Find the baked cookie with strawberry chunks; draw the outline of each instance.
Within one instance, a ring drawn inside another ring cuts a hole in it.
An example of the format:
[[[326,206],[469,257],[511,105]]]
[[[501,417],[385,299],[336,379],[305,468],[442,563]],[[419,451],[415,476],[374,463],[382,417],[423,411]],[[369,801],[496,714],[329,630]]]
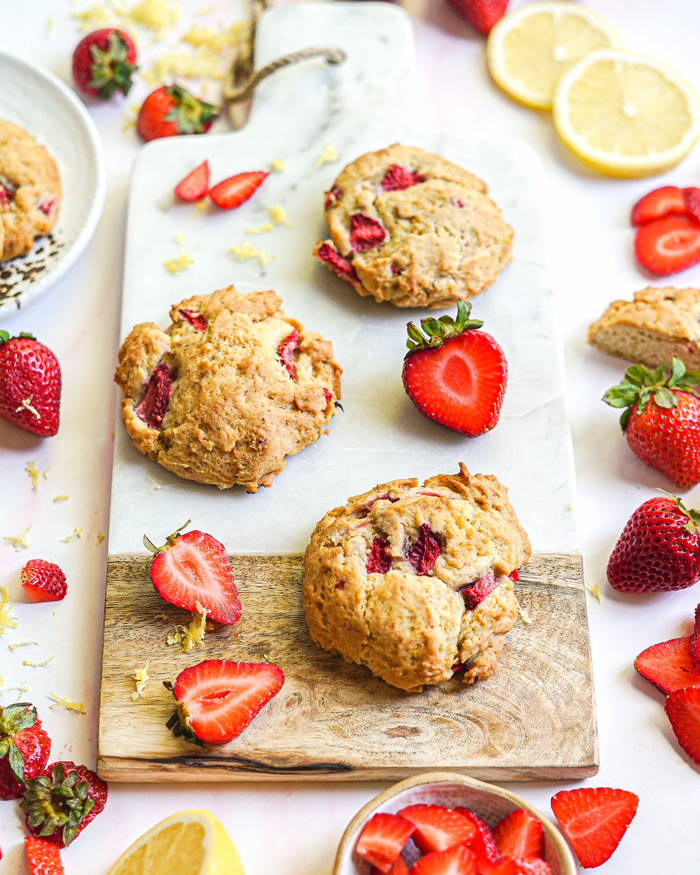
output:
[[[0,263],[27,254],[31,249],[35,238],[49,233],[55,223],[61,199],[60,179],[55,161],[44,147],[38,144],[34,137],[22,128],[0,118]]]
[[[493,284],[502,268],[510,262],[513,232],[488,194],[485,183],[469,172],[439,156],[416,148],[395,144],[386,149],[361,156],[342,171],[325,197],[326,218],[332,239],[319,242],[313,253],[341,278],[350,283],[359,294],[402,307],[438,307],[475,296]]]
[[[349,499],[346,505],[330,511],[316,526],[305,554],[305,573],[302,586],[304,610],[312,640],[324,649],[341,655],[346,661],[363,665],[389,684],[412,693],[447,680],[457,673],[468,684],[493,675],[506,635],[518,618],[518,603],[512,588],[519,569],[531,555],[530,543],[508,499],[506,488],[492,475],[471,474],[462,463],[458,474],[433,476],[422,485],[416,479],[396,480]]]
[[[179,477],[224,488],[241,485],[253,494],[261,486],[268,486],[285,467],[285,459],[317,440],[336,411],[335,401],[340,398],[340,368],[333,358],[333,344],[284,313],[280,297],[272,291],[241,293],[231,286],[208,295],[191,297],[171,307],[171,324],[165,332],[151,322],[137,325],[122,344],[115,379],[123,391],[122,412],[125,428],[134,447]]]

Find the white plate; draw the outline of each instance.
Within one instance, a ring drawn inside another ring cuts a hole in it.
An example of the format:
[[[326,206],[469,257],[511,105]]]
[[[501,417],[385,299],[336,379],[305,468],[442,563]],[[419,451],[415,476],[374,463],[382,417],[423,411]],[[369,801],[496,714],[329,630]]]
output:
[[[0,321],[42,294],[67,271],[83,251],[93,234],[102,210],[105,188],[100,145],[96,129],[82,103],[63,83],[50,73],[10,54],[0,52],[0,118],[20,125],[45,146],[57,163],[62,186],[62,201],[57,220],[50,235],[36,239],[30,253],[23,257],[0,263]]]

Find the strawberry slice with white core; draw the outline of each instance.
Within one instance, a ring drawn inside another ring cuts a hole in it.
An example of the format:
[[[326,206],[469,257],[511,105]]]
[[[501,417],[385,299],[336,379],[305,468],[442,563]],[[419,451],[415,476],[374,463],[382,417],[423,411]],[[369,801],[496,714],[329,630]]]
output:
[[[457,806],[454,810],[472,823],[476,829],[476,833],[469,846],[476,856],[477,868],[487,869],[489,864],[494,864],[500,862],[501,856],[493,834],[486,822],[468,808]]]
[[[269,172],[257,171],[249,171],[232,176],[218,183],[210,190],[209,195],[213,203],[220,208],[228,210],[236,208],[249,199],[269,175]]]
[[[457,812],[442,806],[430,804],[416,804],[400,810],[398,815],[412,822],[415,827],[413,839],[418,848],[425,853],[440,851],[471,841],[477,832],[475,825]]]
[[[182,200],[190,202],[200,200],[209,192],[210,172],[208,161],[205,161],[188,174],[176,187],[174,191],[175,196]]]
[[[678,638],[652,645],[640,653],[634,661],[634,667],[642,676],[653,684],[664,694],[669,694],[675,690],[688,686],[700,686],[700,672],[696,672],[691,661],[690,650],[690,637]]]
[[[639,228],[635,237],[634,250],[637,261],[650,272],[660,275],[667,275],[681,271],[700,262],[700,222],[688,215],[675,215],[671,214],[646,223]]]
[[[502,855],[514,858],[523,858],[542,857],[544,849],[544,832],[541,822],[527,810],[521,808],[513,811],[499,822],[494,829],[494,838]]]
[[[419,859],[409,870],[409,875],[477,875],[476,857],[471,850],[463,845],[458,845],[447,850],[429,853]]]
[[[180,535],[181,529],[168,537],[165,546],[156,548],[145,535],[144,542],[147,548],[156,554],[150,565],[150,574],[154,587],[165,600],[181,608],[194,612],[200,611],[200,606],[206,610],[209,619],[227,625],[234,625],[241,616],[241,605],[234,581],[234,577],[224,545],[209,534],[196,530]]]
[[[397,815],[385,813],[378,813],[372,816],[363,829],[357,841],[355,848],[357,855],[377,868],[381,872],[386,873],[393,872],[392,868],[409,838],[413,835],[415,828],[412,823]]]

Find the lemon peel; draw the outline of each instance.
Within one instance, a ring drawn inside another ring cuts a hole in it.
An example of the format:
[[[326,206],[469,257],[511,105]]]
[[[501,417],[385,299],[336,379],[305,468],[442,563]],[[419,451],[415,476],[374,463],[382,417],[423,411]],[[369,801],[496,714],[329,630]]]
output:
[[[8,629],[17,627],[18,623],[17,619],[12,617],[10,613],[12,606],[9,601],[7,590],[4,586],[0,586],[0,636]]]
[[[32,542],[28,539],[28,534],[32,527],[31,524],[21,529],[17,536],[3,536],[3,540],[8,541],[14,548],[18,552],[25,550],[32,546]]]

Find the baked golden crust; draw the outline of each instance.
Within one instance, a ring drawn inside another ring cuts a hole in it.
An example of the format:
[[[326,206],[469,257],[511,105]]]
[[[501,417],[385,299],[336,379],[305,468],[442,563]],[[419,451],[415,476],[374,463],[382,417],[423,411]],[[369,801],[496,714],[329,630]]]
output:
[[[386,682],[407,691],[418,691],[426,684],[437,684],[451,677],[458,664],[467,684],[492,675],[506,634],[517,621],[517,602],[509,575],[525,563],[531,554],[530,544],[507,497],[507,490],[493,475],[471,475],[463,464],[459,474],[430,477],[422,486],[415,479],[386,482],[363,494],[350,498],[345,506],[333,509],[317,524],[305,554],[305,573],[302,586],[303,602],[310,634],[317,645],[367,667]],[[471,609],[467,608],[470,587],[494,575],[495,588]],[[436,550],[423,566],[419,556],[421,538],[430,540]],[[381,553],[386,563],[379,571],[375,559]]]
[[[335,413],[335,400],[340,398],[340,368],[334,360],[331,343],[284,314],[279,297],[272,290],[243,294],[230,287],[205,296],[196,296],[182,301],[170,310],[172,324],[166,333],[151,323],[137,324],[121,346],[115,380],[123,390],[122,413],[126,429],[134,447],[180,477],[225,488],[238,484],[253,492],[260,486],[269,486],[285,465],[286,456],[293,455],[317,439]],[[161,423],[146,399],[157,368],[164,369],[164,392],[169,392]],[[279,346],[296,331],[299,337],[292,356],[294,375],[290,374],[279,353]]]
[[[503,220],[499,209],[488,196],[482,180],[439,156],[416,148],[395,144],[388,148],[362,156],[342,170],[329,193],[326,216],[332,240],[317,243],[315,254],[327,243],[351,261],[355,274],[347,277],[359,294],[402,307],[439,307],[475,296],[490,286],[510,259],[513,231]],[[387,235],[380,244],[362,251],[354,251],[351,237],[352,217],[358,214],[378,222]],[[396,164],[421,180],[400,190],[384,190],[382,183],[390,167]]]

